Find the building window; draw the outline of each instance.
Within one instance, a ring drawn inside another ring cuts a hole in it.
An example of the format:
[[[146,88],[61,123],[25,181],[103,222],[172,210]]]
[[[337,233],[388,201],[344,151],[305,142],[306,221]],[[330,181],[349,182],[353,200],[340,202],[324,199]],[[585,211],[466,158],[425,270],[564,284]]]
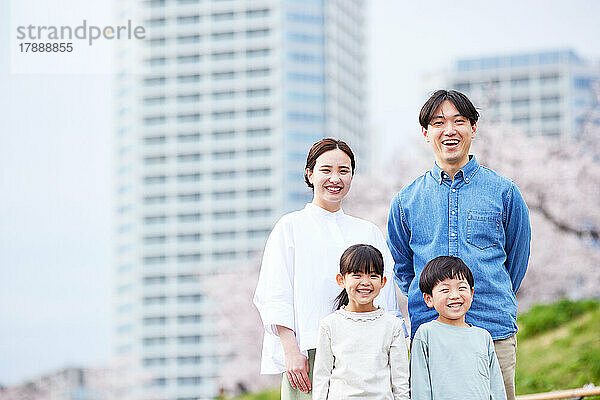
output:
[[[164,255],[158,255],[156,256],[144,256],[143,259],[143,263],[146,265],[162,264],[166,263],[167,257]],[[165,240],[166,242],[166,238],[165,236]]]
[[[167,196],[163,194],[159,195],[150,195],[144,196],[143,200],[144,204],[149,205],[162,204],[166,203]]]
[[[227,12],[224,12],[212,13],[211,18],[215,21],[231,20],[234,19],[235,15],[235,13],[231,11]]]
[[[200,62],[200,54],[188,54],[186,55],[181,55],[177,56],[177,62],[181,64],[193,63],[197,63]]]
[[[238,213],[234,210],[227,210],[223,211],[216,211],[212,213],[213,218],[217,220],[230,219],[235,218],[237,214]]]
[[[247,89],[246,92],[247,97],[260,97],[267,96],[271,94],[271,89],[269,88],[254,88],[252,89]]]
[[[234,231],[217,231],[212,233],[212,235],[214,239],[232,239],[236,237],[236,232]]]
[[[201,303],[205,297],[201,294],[191,294],[189,295],[178,295],[177,297],[178,303]]]
[[[214,131],[212,132],[213,138],[218,139],[226,139],[233,138],[235,135],[235,131],[231,130],[220,130],[218,131]]]
[[[167,361],[168,360],[164,357],[156,357],[152,358],[144,358],[143,361],[143,365],[147,367],[150,366],[162,366],[166,365]]]
[[[212,174],[213,179],[231,179],[236,177],[237,173],[235,170],[225,170],[221,171],[214,171]]]
[[[252,169],[248,169],[246,172],[248,177],[253,177],[270,176],[272,171],[271,168],[256,168]]]
[[[235,76],[235,72],[233,71],[225,71],[221,72],[213,72],[212,74],[212,78],[216,80],[222,80],[233,79]]]
[[[167,239],[167,235],[146,235],[148,236],[144,236],[143,240],[144,244],[159,244],[166,243]],[[163,258],[160,258],[159,262],[154,262],[155,260],[148,262],[146,257],[144,260],[146,264],[159,263],[165,263],[163,262],[167,260],[165,256],[160,256]],[[149,257],[148,257],[150,259],[154,259]]]
[[[143,118],[143,121],[144,125],[156,125],[165,124],[168,118],[164,115],[158,115],[156,116],[147,116]]]
[[[272,193],[270,188],[257,188],[255,189],[248,189],[247,192],[248,197],[261,197],[268,196]]]
[[[178,142],[182,143],[197,142],[201,140],[201,136],[199,132],[194,132],[190,133],[179,133],[177,137],[178,141]]]
[[[235,51],[228,51],[224,52],[216,52],[212,53],[212,59],[216,61],[221,60],[229,60],[234,59],[235,55]]]
[[[200,213],[181,213],[177,215],[177,218],[178,222],[197,222],[201,220],[202,216]]]
[[[162,275],[157,275],[159,276],[144,276],[143,281],[144,285],[164,284],[167,280],[166,276]]]
[[[202,159],[202,153],[183,153],[177,155],[177,160],[180,162],[194,162],[201,161]]]
[[[144,97],[143,100],[144,105],[153,105],[164,104],[166,101],[166,97],[164,96],[157,96],[155,97]]]
[[[266,156],[270,155],[271,154],[271,150],[272,149],[264,147],[266,148],[260,148],[248,149],[246,152],[247,156],[251,157]]]
[[[198,172],[193,172],[195,173],[178,173],[177,178],[178,182],[182,183],[187,182],[197,182],[202,180],[202,174]]]
[[[147,184],[161,184],[166,183],[167,179],[167,175],[153,175],[151,176],[145,176],[144,179],[144,183]]]
[[[164,155],[161,155],[157,156],[150,156],[144,157],[144,164],[147,165],[156,165],[165,164],[167,159],[168,158]]]
[[[236,257],[237,253],[234,251],[221,251],[219,252],[214,252],[213,255],[213,259],[216,260],[234,260]]]
[[[235,114],[236,114],[234,110],[229,110],[225,111],[217,111],[212,113],[212,115],[213,119],[218,120],[227,119],[231,119],[235,118]]]
[[[166,25],[167,20],[163,17],[159,17],[157,18],[153,18],[145,20],[144,24],[151,27],[157,27]]]
[[[182,44],[199,43],[201,40],[201,35],[197,34],[192,34],[188,35],[178,35],[177,38],[177,42],[178,44]],[[178,61],[181,62],[198,62],[201,55],[197,54],[192,54],[194,55],[180,56],[178,57]],[[180,57],[192,57],[195,58],[191,61],[179,60]]]
[[[257,29],[247,30],[245,35],[249,38],[265,37],[269,35],[270,33],[270,29],[268,28],[264,28],[260,29]]]
[[[187,336],[178,336],[178,343],[181,344],[197,344],[202,342],[202,336],[198,335],[191,335]]]
[[[199,15],[182,15],[177,17],[177,23],[180,24],[195,24],[200,22],[201,16]]]
[[[221,151],[213,152],[212,155],[213,159],[220,160],[227,159],[231,159],[235,158],[235,156],[236,152],[231,150],[232,151]]]
[[[177,255],[177,260],[179,263],[198,262],[202,260],[202,254],[200,253],[183,253]]]
[[[226,31],[228,32],[215,32],[211,34],[212,39],[215,40],[227,40],[234,39],[235,35],[235,32],[231,31]]]
[[[181,283],[197,283],[200,281],[199,280],[197,276],[193,274],[181,274],[179,275],[178,276],[178,282]]]
[[[235,91],[231,90],[227,90],[225,91],[216,91],[212,93],[213,100],[214,99],[218,100],[225,99],[230,99],[235,97]]]
[[[272,211],[272,209],[268,208],[261,208],[259,209],[248,209],[247,212],[248,217],[266,217],[271,215]]]
[[[154,86],[165,85],[167,80],[168,79],[164,76],[160,76],[156,77],[152,77],[144,78],[143,82],[144,86]]]
[[[189,323],[198,323],[202,321],[202,316],[198,314],[193,314],[189,315],[179,315],[177,318],[178,323],[184,324]]]
[[[250,58],[267,56],[269,55],[271,50],[268,48],[260,48],[258,49],[250,49],[246,50],[246,56]]]
[[[271,113],[271,109],[267,107],[262,107],[264,108],[257,108],[247,109],[246,114],[247,118],[260,117],[269,116]]]
[[[143,324],[147,326],[156,325],[165,325],[168,319],[164,316],[160,316],[158,317],[144,317],[143,320]]]
[[[177,102],[186,103],[198,102],[201,100],[201,96],[202,97],[200,93],[194,93],[190,94],[178,94],[177,97]]]
[[[270,13],[270,9],[250,9],[246,11],[246,16],[250,18],[267,17]]]
[[[178,200],[181,202],[196,202],[201,201],[202,197],[201,193],[196,192],[194,193],[182,193],[178,194]]]
[[[144,305],[166,304],[167,300],[167,296],[148,296],[143,298],[143,301]]]
[[[268,76],[271,72],[269,68],[257,68],[253,69],[248,69],[246,72],[247,77],[263,77]]]
[[[201,364],[202,362],[202,357],[200,356],[180,356],[178,357],[177,358],[177,363],[180,365],[188,365],[195,364],[193,365]]]
[[[187,83],[198,82],[202,79],[200,74],[181,74],[177,76],[177,82],[180,83]]]
[[[178,377],[177,380],[178,385],[183,386],[190,386],[201,385],[202,383],[202,378],[198,376],[194,376],[190,377]]]
[[[236,196],[236,191],[232,190],[227,190],[229,191],[221,191],[213,192],[213,197],[215,200],[234,199]]]
[[[265,127],[261,128],[256,128],[248,129],[246,132],[249,137],[260,137],[269,136],[271,133],[271,128]]]
[[[177,238],[179,242],[197,242],[202,240],[202,236],[201,233],[196,232],[194,233],[184,233],[186,234],[181,233],[177,235]],[[199,257],[198,260],[193,260],[195,261],[199,261]]]
[[[146,346],[163,345],[167,343],[167,338],[163,336],[158,336],[160,337],[145,337],[142,342],[144,346]]]
[[[166,38],[164,37],[159,37],[155,38],[152,38],[146,39],[146,43],[153,47],[158,46],[164,46],[166,43]]]

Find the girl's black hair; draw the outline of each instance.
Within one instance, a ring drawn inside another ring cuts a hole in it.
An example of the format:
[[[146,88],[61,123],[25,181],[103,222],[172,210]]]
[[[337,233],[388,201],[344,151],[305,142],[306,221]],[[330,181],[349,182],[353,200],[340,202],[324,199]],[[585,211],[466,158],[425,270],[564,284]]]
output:
[[[429,261],[425,266],[420,276],[419,283],[419,288],[422,293],[431,295],[434,287],[439,283],[447,279],[465,279],[469,284],[472,289],[474,286],[474,279],[471,271],[460,258],[451,256],[439,256]]]
[[[366,244],[355,244],[345,250],[340,259],[340,273],[343,277],[347,274],[360,273],[370,274],[374,273],[383,277],[384,269],[384,263],[382,254],[376,247]],[[334,302],[337,311],[343,306],[348,305],[349,301],[348,295],[345,289],[342,289],[341,293],[335,298]]]

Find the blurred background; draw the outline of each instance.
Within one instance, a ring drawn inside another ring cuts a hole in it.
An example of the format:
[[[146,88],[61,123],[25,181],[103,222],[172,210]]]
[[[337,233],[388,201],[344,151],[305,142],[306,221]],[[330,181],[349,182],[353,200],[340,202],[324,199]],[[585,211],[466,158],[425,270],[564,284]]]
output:
[[[2,219],[0,230],[0,399],[205,399],[275,388],[278,380],[258,374],[262,332],[259,318],[251,302],[263,247],[272,226],[283,213],[300,208],[312,197],[301,176],[310,144],[328,135],[346,140],[357,153],[358,166],[354,184],[344,211],[376,222],[383,230],[393,192],[431,167],[433,158],[421,135],[417,119],[422,102],[437,88],[453,88],[468,94],[482,114],[473,150],[479,161],[517,182],[532,212],[533,239],[530,266],[519,295],[520,323],[517,389],[519,394],[600,384],[600,307],[600,97],[599,2],[589,1],[426,2],[419,4],[379,0],[125,0],[121,1],[27,0],[1,3],[0,72]],[[97,39],[91,46],[86,39],[18,39],[18,26],[80,26],[84,23],[100,27],[142,26],[145,38]],[[20,43],[72,42],[72,53],[22,53]]]

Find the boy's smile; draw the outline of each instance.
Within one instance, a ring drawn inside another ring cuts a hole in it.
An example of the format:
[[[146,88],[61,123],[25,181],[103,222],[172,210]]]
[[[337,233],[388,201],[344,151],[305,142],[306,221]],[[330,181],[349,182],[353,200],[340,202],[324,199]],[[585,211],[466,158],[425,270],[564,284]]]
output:
[[[431,295],[425,293],[423,296],[428,307],[434,307],[440,316],[436,319],[440,322],[456,326],[468,326],[465,321],[465,315],[471,306],[473,295],[473,289],[465,279],[461,278],[453,278],[438,282],[434,287]]]

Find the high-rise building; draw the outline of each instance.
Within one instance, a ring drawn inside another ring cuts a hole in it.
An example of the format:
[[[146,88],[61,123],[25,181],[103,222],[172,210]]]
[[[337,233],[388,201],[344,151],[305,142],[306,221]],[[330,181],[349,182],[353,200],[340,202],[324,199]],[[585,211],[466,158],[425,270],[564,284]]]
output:
[[[302,208],[312,196],[302,179],[307,150],[314,141],[329,136],[345,139],[356,151],[362,165],[366,165],[364,70],[365,43],[364,34],[365,6],[362,0],[132,0],[116,2],[120,18],[137,21],[146,28],[146,40],[122,40],[118,42],[116,103],[118,112],[114,147],[115,223],[114,347],[117,359],[128,364],[131,375],[119,398],[185,400],[211,398],[219,389],[216,384],[221,362],[211,311],[217,306],[205,295],[204,278],[239,266],[261,251],[273,223],[286,211]]]
[[[496,123],[500,122],[511,123],[530,135],[541,135],[569,140],[577,138],[584,120],[596,104],[593,86],[600,81],[600,69],[582,59],[572,50],[549,51],[493,56],[477,58],[459,59],[452,70],[433,80],[446,87],[458,90],[468,95],[476,105],[482,108],[482,122]]]

